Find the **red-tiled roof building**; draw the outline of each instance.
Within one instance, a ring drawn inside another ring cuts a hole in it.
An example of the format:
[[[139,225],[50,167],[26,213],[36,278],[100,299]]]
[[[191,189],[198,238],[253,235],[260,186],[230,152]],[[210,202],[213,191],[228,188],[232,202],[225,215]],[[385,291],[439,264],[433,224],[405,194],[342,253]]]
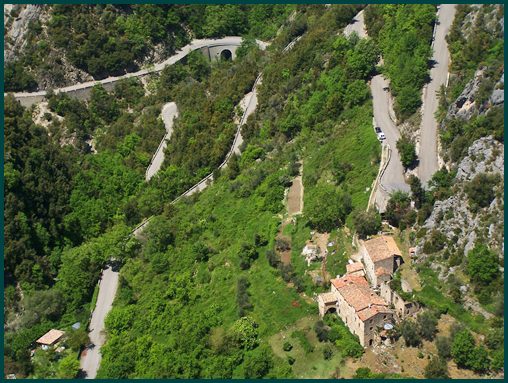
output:
[[[347,274],[342,277],[331,280],[331,292],[322,294],[318,297],[319,309],[322,316],[327,312],[336,312],[353,334],[357,335],[362,346],[372,345],[377,335],[377,329],[383,327],[384,324],[393,321],[393,312],[389,308],[387,303],[369,287],[369,284],[363,276]]]
[[[400,264],[402,263],[402,255],[393,238],[389,236],[381,236],[366,241],[362,241],[360,249],[366,275],[369,281],[376,287],[380,286],[382,283],[390,280],[392,275]]]

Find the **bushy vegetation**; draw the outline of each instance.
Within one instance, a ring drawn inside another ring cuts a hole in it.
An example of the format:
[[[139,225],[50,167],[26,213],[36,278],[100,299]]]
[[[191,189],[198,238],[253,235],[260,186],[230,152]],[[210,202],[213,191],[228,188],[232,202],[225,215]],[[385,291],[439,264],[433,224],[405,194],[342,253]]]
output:
[[[407,227],[412,225],[415,221],[415,212],[411,208],[411,200],[409,194],[401,191],[396,191],[391,194],[390,198],[387,204],[385,216],[389,223],[394,226],[404,229]]]
[[[380,231],[381,227],[381,218],[378,212],[373,209],[369,209],[368,211],[358,210],[353,213],[353,224],[357,233],[358,233],[359,238],[364,239],[368,236],[376,234]]]
[[[449,33],[447,39],[451,57],[451,79],[448,89],[442,89],[440,96],[440,119],[443,120],[450,104],[454,102],[477,71],[481,70],[479,89],[475,97],[476,108],[489,107],[489,98],[504,70],[504,40],[500,22],[502,6],[486,5],[477,8],[469,5],[462,4],[457,6],[457,12]],[[446,159],[457,162],[467,155],[467,150],[472,143],[479,138],[491,135],[500,142],[504,142],[504,114],[502,106],[490,108],[489,112],[485,114],[475,114],[468,120],[457,118],[447,119],[442,125],[440,132],[441,143],[446,151]]]
[[[421,91],[423,86],[428,79],[429,69],[428,61],[431,56],[431,42],[435,17],[435,6],[428,4],[416,4],[394,5],[390,4],[378,5],[370,4],[365,11],[365,21],[369,35],[377,41],[382,52],[384,63],[382,70],[390,80],[390,85],[392,93],[395,97],[394,109],[399,119],[403,120],[415,113],[421,104]]]
[[[501,178],[498,174],[492,174],[480,173],[464,186],[464,191],[468,197],[471,210],[475,211],[482,208],[488,207],[494,199],[496,195],[495,191],[495,187],[500,184]]]
[[[396,142],[396,147],[399,153],[402,164],[405,169],[412,168],[415,164],[417,160],[417,157],[414,144],[407,136],[403,136]]]
[[[6,91],[33,90],[39,81],[61,86],[66,84],[64,60],[98,80],[113,75],[119,75],[140,69],[140,63],[154,61],[154,56],[169,57],[178,49],[190,42],[192,38],[216,38],[226,36],[247,35],[265,40],[273,38],[279,28],[294,9],[295,5],[163,5],[145,4],[123,5],[99,4],[65,5],[58,4],[45,7],[50,19],[46,21],[37,20],[30,25],[27,43],[19,57],[15,61],[8,64],[5,75]]]

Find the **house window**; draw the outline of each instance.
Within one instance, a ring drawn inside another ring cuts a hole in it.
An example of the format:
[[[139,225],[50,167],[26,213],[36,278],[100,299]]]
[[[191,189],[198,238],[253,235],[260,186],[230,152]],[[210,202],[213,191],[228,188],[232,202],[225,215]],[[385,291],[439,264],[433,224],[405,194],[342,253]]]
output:
[[[373,339],[370,339],[369,342],[369,346],[372,346],[373,342]]]
[[[370,331],[374,330],[373,329],[373,327],[370,327]]]

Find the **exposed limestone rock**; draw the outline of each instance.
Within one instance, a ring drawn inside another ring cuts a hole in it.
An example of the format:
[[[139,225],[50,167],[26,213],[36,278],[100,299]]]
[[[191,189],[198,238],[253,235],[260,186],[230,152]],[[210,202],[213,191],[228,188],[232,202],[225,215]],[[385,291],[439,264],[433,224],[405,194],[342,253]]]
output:
[[[475,96],[479,89],[481,82],[484,70],[480,69],[475,72],[474,78],[466,85],[464,89],[455,102],[451,104],[448,110],[447,118],[460,118],[468,120],[478,111],[478,107],[475,102]],[[443,124],[445,123],[443,120]]]
[[[419,244],[416,253],[421,261],[427,257],[423,252],[423,245],[428,238],[431,230],[435,229],[444,234],[450,243],[451,249],[463,249],[466,255],[475,245],[478,240],[485,242],[491,247],[504,254],[504,201],[496,197],[489,206],[476,212],[471,211],[467,197],[463,190],[465,183],[471,180],[480,173],[496,173],[504,177],[504,146],[491,137],[483,137],[473,143],[469,149],[468,154],[457,167],[456,184],[457,190],[452,196],[445,200],[436,202],[432,213],[423,226],[429,232]],[[445,274],[451,273],[450,267]]]
[[[504,146],[491,137],[483,137],[473,143],[468,150],[468,156],[463,159],[459,165],[457,171],[456,179],[462,181],[468,181],[475,177],[478,173],[498,173],[503,175],[504,169]]]
[[[4,55],[4,61],[9,62],[15,60],[18,56],[19,52],[23,49],[26,44],[26,36],[30,22],[39,19],[44,10],[44,5],[36,4],[30,4],[26,5],[12,5],[6,9],[4,6],[4,28],[8,29],[4,33],[5,42]],[[9,21],[9,17],[13,18],[12,23],[7,28],[7,24]],[[9,16],[6,11],[9,10]],[[19,16],[15,17],[16,13]],[[14,16],[10,16],[14,13]]]

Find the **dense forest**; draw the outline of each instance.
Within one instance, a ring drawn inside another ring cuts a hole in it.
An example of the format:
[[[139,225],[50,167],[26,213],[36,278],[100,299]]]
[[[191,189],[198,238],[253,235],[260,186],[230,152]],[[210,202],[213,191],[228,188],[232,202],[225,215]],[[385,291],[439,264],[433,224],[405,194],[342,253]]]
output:
[[[397,324],[390,336],[424,361],[426,378],[444,378],[453,374],[448,362],[477,374],[495,374],[503,368],[503,279],[498,248],[482,233],[468,253],[454,245],[467,236],[459,231],[447,237],[442,230],[428,228],[431,218],[436,227],[445,224],[451,213],[438,210],[451,198],[462,195],[470,217],[478,215],[484,233],[500,218],[489,207],[502,196],[502,176],[483,173],[465,181],[457,178],[458,166],[478,139],[491,136],[495,142],[503,142],[503,105],[492,105],[491,95],[504,71],[501,28],[485,22],[502,16],[497,7],[480,7],[473,25],[467,24],[476,8],[460,5],[448,39],[452,60],[450,86],[441,92],[439,116],[442,148],[446,165],[424,186],[416,176],[407,174],[410,193],[393,192],[383,217],[374,209],[366,210],[381,159],[381,146],[372,127],[372,102],[368,82],[376,72],[389,77],[399,119],[409,119],[420,106],[422,86],[428,81],[430,48],[436,8],[432,5],[205,5],[56,5],[42,7],[45,16],[30,24],[26,46],[5,67],[6,90],[33,90],[40,86],[68,84],[68,65],[96,78],[125,73],[164,59],[193,38],[243,35],[235,61],[209,62],[199,51],[143,80],[132,78],[117,82],[110,92],[97,84],[86,101],[49,91],[46,102],[25,109],[10,94],[5,97],[4,217],[5,291],[4,371],[25,378],[75,378],[79,369],[78,353],[89,343],[86,327],[98,296],[97,282],[104,267],[114,259],[120,270],[120,281],[113,307],[106,319],[107,342],[103,347],[98,378],[396,378],[399,374],[374,372],[365,366],[363,347],[337,316],[318,317],[313,295],[329,290],[329,284],[316,282],[315,273],[325,267],[331,276],[344,274],[357,237],[363,239],[382,230],[391,233],[405,254],[414,246],[422,252],[392,279],[392,286],[403,298],[420,303],[422,312]],[[233,156],[225,169],[217,170],[233,142],[240,102],[261,72],[264,78],[258,89],[258,107],[242,128],[242,156]],[[147,183],[144,173],[165,132],[159,113],[166,102],[176,102],[179,112],[161,170]],[[465,86],[475,78],[479,67],[483,72],[476,96],[481,110],[465,119],[449,113]],[[300,252],[313,232],[328,233],[332,251],[324,263],[307,264]],[[31,355],[34,340],[52,328],[69,330],[63,354],[38,350]],[[287,221],[286,191],[300,174],[304,183],[303,214]],[[342,30],[363,7],[370,38],[344,37]],[[172,204],[175,198],[212,171],[215,181],[202,192]],[[136,239],[130,232],[146,217],[153,217],[143,235]],[[403,290],[401,280],[409,275],[420,286],[410,294]],[[271,41],[267,51],[259,50],[253,38]],[[443,280],[438,264],[458,273]],[[443,318],[452,323],[446,335],[439,331]],[[486,315],[465,308],[473,300]],[[289,251],[289,265],[278,256],[282,250]],[[56,52],[65,54],[63,61],[54,65]],[[69,331],[74,322],[82,322],[81,330]],[[296,41],[292,49],[284,50],[290,41]],[[473,30],[465,35],[464,24]]]

